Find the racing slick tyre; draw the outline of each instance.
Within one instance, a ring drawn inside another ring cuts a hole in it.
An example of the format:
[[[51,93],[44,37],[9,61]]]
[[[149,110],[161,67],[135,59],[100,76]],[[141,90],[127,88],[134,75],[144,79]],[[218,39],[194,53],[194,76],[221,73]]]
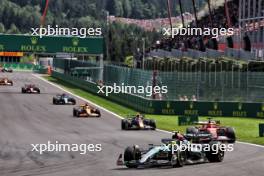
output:
[[[206,152],[206,156],[209,162],[222,162],[224,158],[224,151],[221,150],[220,147],[221,149],[220,144],[222,143],[215,141],[213,141],[209,143],[210,147],[211,147],[210,151]],[[216,149],[214,146],[215,146],[218,145],[217,150]]]
[[[76,117],[79,118],[80,116],[80,114],[78,110],[76,112]]]
[[[141,157],[141,153],[139,149],[138,150],[138,146],[135,146],[131,147],[127,147],[124,152],[124,160],[126,167],[131,168],[136,168],[139,166],[136,164],[131,164],[130,162],[134,160],[139,160]]]
[[[186,129],[186,133],[189,134],[196,134],[200,131],[196,128],[194,127],[189,127]]]
[[[21,90],[21,93],[26,93],[25,89],[23,87]]]
[[[56,100],[54,98],[53,100],[53,104],[56,105],[58,104]]]
[[[122,119],[121,124],[121,128],[122,130],[126,130],[126,125],[127,121],[124,119]]]
[[[150,120],[150,125],[152,128],[152,130],[156,130],[156,122],[154,120]]]
[[[172,167],[182,167],[186,164],[187,158],[187,156],[185,151],[182,151],[178,150],[176,154],[172,155],[171,161],[172,165]]]
[[[121,122],[122,124],[121,125],[122,125],[122,128],[123,130],[129,130],[129,122],[127,120],[123,119],[122,122]],[[122,123],[123,122],[123,123]]]
[[[96,117],[101,117],[101,114],[99,109],[96,109],[95,112],[96,113],[99,115]]]
[[[186,135],[188,136],[186,136],[189,141],[191,139],[199,133],[199,131],[196,127],[190,126],[192,127],[188,127],[186,130]]]
[[[235,143],[236,139],[235,131],[234,128],[230,127],[227,127],[226,130],[226,135],[230,140],[227,142],[231,143]]]
[[[78,118],[79,117],[79,113],[77,109],[73,109],[73,116]]]

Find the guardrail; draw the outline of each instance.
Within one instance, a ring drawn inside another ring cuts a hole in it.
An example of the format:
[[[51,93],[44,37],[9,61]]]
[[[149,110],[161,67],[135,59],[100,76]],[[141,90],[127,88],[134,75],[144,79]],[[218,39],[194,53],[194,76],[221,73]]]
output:
[[[97,94],[98,90],[97,84],[67,75],[53,71],[52,76],[58,79],[76,86],[84,90],[98,95],[102,97],[118,103],[144,113],[152,114],[175,115],[191,115],[208,116],[212,116],[235,117],[243,117],[264,118],[264,103],[257,103],[235,102],[202,102],[180,101],[167,101],[153,100],[129,94],[111,94],[107,97],[102,94]]]

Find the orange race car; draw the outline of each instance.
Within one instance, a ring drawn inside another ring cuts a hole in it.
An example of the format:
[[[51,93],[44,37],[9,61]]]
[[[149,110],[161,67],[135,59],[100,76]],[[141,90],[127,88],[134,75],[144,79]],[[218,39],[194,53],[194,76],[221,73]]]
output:
[[[9,78],[0,78],[0,85],[5,86],[13,86],[13,81],[8,79]]]
[[[93,107],[87,103],[82,105],[81,105],[77,107],[73,108],[73,116],[76,117],[100,117],[101,115],[100,110]]]

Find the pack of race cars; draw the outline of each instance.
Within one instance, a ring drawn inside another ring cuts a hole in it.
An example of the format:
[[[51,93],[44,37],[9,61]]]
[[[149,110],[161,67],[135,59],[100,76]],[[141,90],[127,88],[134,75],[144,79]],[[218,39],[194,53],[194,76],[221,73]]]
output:
[[[123,154],[120,154],[117,160],[117,166],[125,166],[129,168],[138,168],[168,166],[177,167],[181,167],[187,164],[203,163],[208,162],[222,162],[225,154],[225,150],[222,150],[224,146],[235,143],[236,137],[234,129],[231,127],[220,126],[220,122],[215,121],[210,118],[205,122],[199,122],[195,123],[200,126],[190,127],[186,128],[186,134],[182,134],[177,131],[172,135],[172,138],[168,139],[162,139],[162,144],[156,145],[150,144],[148,149],[142,149],[137,145],[130,146],[125,149]],[[186,150],[187,146],[193,146],[194,144],[195,148],[193,148]],[[121,123],[121,128],[123,128],[123,119]],[[135,125],[138,130],[140,125]],[[174,150],[176,145],[178,150]],[[183,150],[182,146],[185,146],[185,150]],[[139,119],[139,116],[134,117]],[[137,124],[137,121],[132,123]],[[132,121],[137,119],[133,119]]]
[[[161,144],[157,145],[150,144],[147,149],[143,149],[136,145],[126,147],[123,154],[120,154],[117,160],[117,166],[125,166],[129,168],[154,167],[164,166],[181,167],[187,164],[203,163],[208,162],[222,162],[226,152],[219,149],[222,147],[215,147],[218,149],[214,150],[215,146],[220,146],[223,144],[235,143],[236,137],[234,129],[230,127],[221,126],[220,123],[209,118],[208,121],[195,123],[199,126],[188,127],[185,134],[181,134],[176,131],[170,139],[162,139]],[[131,130],[156,130],[156,120],[145,118],[145,116],[140,114],[133,115],[121,120],[121,129],[126,131]],[[79,118],[82,117],[101,117],[101,111],[87,103],[85,103],[73,108],[73,117]],[[52,99],[53,105],[76,105],[76,98],[64,93],[55,95]],[[40,94],[40,88],[33,84],[25,84],[21,89],[21,93],[26,94]],[[178,146],[183,144],[185,145],[196,144],[200,144],[200,150],[174,150],[173,146]],[[7,78],[0,78],[0,85],[5,86],[13,86],[13,81]],[[205,150],[207,148],[210,150]]]
[[[99,109],[95,108],[89,104],[87,103],[85,103],[73,108],[73,117],[78,117],[76,118],[85,117],[101,117],[101,113]],[[52,102],[55,105],[76,105],[76,99],[71,96],[67,94],[63,93],[64,94],[57,94],[57,95],[53,97]],[[41,92],[39,87],[34,84],[25,84],[21,89],[21,93],[24,94],[40,94]],[[4,77],[2,78],[0,78],[0,86],[13,86],[13,81],[8,78]],[[3,69],[2,68],[2,72],[4,72],[3,70],[7,71],[8,72],[12,72],[14,71]]]

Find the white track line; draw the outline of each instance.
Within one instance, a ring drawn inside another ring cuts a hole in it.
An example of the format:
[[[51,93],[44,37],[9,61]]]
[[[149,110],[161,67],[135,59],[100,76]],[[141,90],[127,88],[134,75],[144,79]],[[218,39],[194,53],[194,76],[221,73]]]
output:
[[[76,97],[93,105],[111,114],[116,117],[121,118],[119,119],[124,119],[124,118],[117,114],[108,110],[109,109],[105,109],[105,108],[94,103],[89,100],[79,96],[67,90],[66,90],[60,86],[49,81],[38,75],[34,74],[32,75],[34,76],[49,84],[62,90],[65,92],[66,92]],[[256,144],[255,144],[244,142],[237,141],[237,143],[253,146],[257,147],[264,148],[264,146]],[[156,129],[156,131],[163,132],[163,133],[172,134],[172,132],[164,130],[158,129]]]

